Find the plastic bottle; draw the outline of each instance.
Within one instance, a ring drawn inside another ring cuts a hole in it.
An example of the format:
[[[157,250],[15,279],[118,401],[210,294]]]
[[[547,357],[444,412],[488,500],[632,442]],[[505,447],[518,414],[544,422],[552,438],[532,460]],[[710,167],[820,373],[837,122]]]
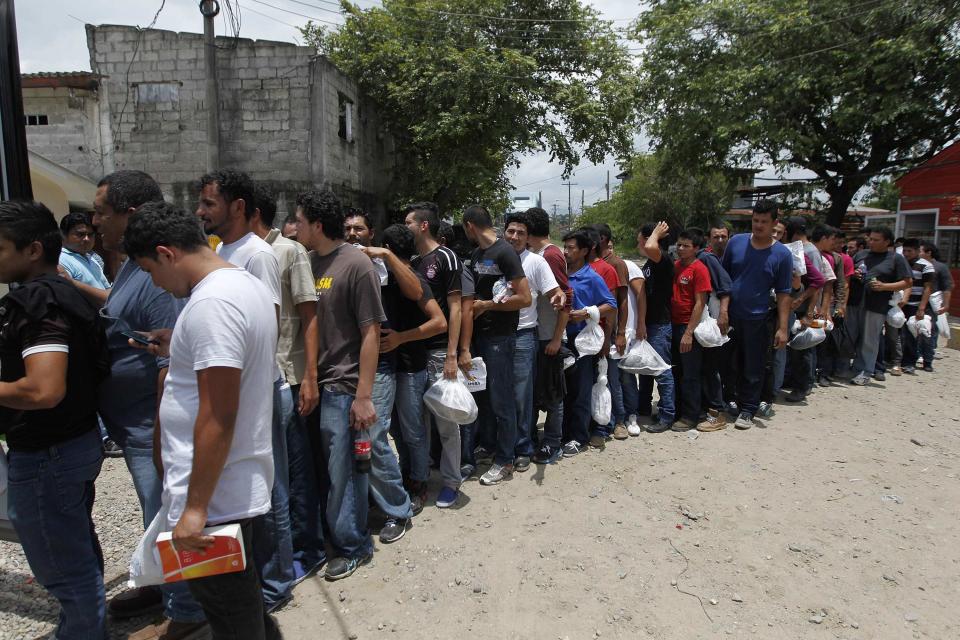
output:
[[[357,430],[355,436],[353,454],[355,466],[355,470],[359,473],[369,473],[371,465],[371,454],[372,446],[369,431],[368,429]]]

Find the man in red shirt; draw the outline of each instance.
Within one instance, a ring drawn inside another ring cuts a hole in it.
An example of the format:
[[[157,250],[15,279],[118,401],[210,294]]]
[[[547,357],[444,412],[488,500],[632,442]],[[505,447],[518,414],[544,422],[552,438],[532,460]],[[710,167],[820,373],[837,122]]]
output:
[[[705,377],[702,370],[703,348],[694,338],[694,331],[699,323],[711,289],[710,274],[705,265],[697,259],[697,254],[704,244],[704,238],[701,232],[693,229],[679,233],[676,247],[679,258],[675,263],[671,315],[674,352],[678,352],[681,372],[677,393],[680,419],[671,428],[677,432],[696,428],[701,431],[715,431],[725,428],[726,422],[722,414],[723,404],[719,374],[715,371]],[[706,418],[701,422],[701,391],[707,396],[709,406]]]

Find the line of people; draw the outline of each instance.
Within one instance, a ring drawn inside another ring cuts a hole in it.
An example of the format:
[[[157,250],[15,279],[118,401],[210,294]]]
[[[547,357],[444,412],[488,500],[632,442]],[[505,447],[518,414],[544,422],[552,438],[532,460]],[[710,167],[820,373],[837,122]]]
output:
[[[600,224],[572,230],[558,247],[550,241],[550,218],[540,207],[507,216],[500,230],[482,205],[468,206],[457,226],[444,222],[436,205],[426,202],[407,206],[402,222],[377,231],[365,211],[344,208],[331,190],[300,193],[287,238],[275,227],[277,207],[272,195],[241,172],[223,169],[203,176],[195,214],[166,203],[156,182],[144,172],[124,170],[108,175],[99,182],[91,223],[106,249],[126,255],[112,284],[97,276],[82,220],[58,228],[51,213],[38,203],[0,203],[0,281],[18,284],[0,304],[0,405],[9,452],[10,516],[37,580],[62,604],[57,638],[104,638],[107,616],[131,617],[162,609],[166,619],[152,633],[170,640],[190,635],[208,623],[215,638],[280,637],[270,613],[290,600],[295,584],[322,569],[327,580],[344,579],[373,557],[369,506],[383,513],[380,543],[398,542],[429,502],[433,466],[441,482],[432,502],[440,509],[459,506],[462,483],[478,475],[481,486],[497,485],[534,464],[549,464],[646,432],[725,429],[729,416],[739,430],[767,424],[782,388],[787,402],[804,401],[814,386],[848,374],[855,385],[883,376],[884,352],[907,374],[920,354],[931,371],[935,338],[887,324],[893,292],[905,291],[897,307],[918,321],[948,307],[951,286],[911,239],[896,254],[889,229],[869,229],[866,249],[847,256],[843,233],[794,217],[780,223],[776,203],[761,200],[754,208],[751,233],[730,237],[727,228],[671,230],[665,222],[644,225],[636,236],[640,262],[617,256],[610,227]],[[201,552],[212,543],[205,526],[238,522],[249,561],[245,571],[127,591],[105,602],[102,555],[91,514],[103,450],[100,420],[131,474],[146,528],[158,517],[179,548]],[[443,379],[475,385],[476,420],[464,425],[435,414],[423,402],[429,389]],[[639,376],[630,356],[647,344],[660,366]],[[609,394],[609,411],[598,410],[597,381]],[[822,332],[820,344],[801,344],[800,334]],[[355,463],[357,450],[369,451],[369,465]],[[713,339],[700,335],[705,326],[716,327]]]

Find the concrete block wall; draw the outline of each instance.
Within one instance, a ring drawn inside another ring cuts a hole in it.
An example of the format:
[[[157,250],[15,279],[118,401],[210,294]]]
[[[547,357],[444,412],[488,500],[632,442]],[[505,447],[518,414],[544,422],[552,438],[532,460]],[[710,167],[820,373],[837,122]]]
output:
[[[220,86],[220,166],[241,169],[279,194],[280,216],[294,208],[296,192],[329,185],[349,205],[364,207],[382,218],[394,176],[393,146],[376,115],[374,107],[362,99],[355,85],[324,58],[315,57],[313,49],[280,42],[217,38],[218,75]],[[197,200],[193,181],[205,172],[206,162],[206,94],[202,35],[159,30],[140,31],[132,27],[111,25],[87,26],[92,71],[103,76],[101,92],[110,115],[114,167],[140,169],[154,175],[171,201],[192,208]],[[338,136],[338,94],[345,94],[355,103],[354,142],[347,142]]]
[[[103,173],[103,159],[99,123],[98,94],[94,91],[63,87],[23,88],[24,114],[47,115],[49,125],[26,127],[28,149],[33,151],[92,180],[97,180]]]

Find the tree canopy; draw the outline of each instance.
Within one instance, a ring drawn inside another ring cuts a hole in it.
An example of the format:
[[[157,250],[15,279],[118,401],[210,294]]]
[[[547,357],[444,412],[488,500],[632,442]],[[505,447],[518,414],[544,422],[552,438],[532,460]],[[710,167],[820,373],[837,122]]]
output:
[[[631,251],[635,245],[636,234],[643,223],[666,220],[674,230],[695,226],[704,229],[722,219],[722,215],[729,209],[737,184],[737,179],[733,172],[716,169],[675,169],[666,173],[661,159],[657,154],[633,156],[626,171],[629,175],[609,200],[590,206],[578,220],[579,225],[604,222],[610,226],[618,245],[624,250]]]
[[[695,165],[699,163],[797,166],[813,171],[830,198],[827,222],[838,225],[857,191],[876,177],[923,162],[960,134],[960,47],[958,43],[959,0],[653,0],[635,24],[635,37],[645,44],[638,94],[646,126],[667,167]]]
[[[628,51],[609,22],[601,20],[596,11],[576,0],[383,0],[382,6],[363,10],[346,1],[341,4],[347,21],[339,30],[329,32],[312,23],[302,30],[307,40],[358,83],[361,90],[375,101],[390,133],[397,140],[399,177],[392,205],[415,199],[435,200],[446,210],[473,202],[504,203],[510,187],[507,171],[518,164],[520,154],[545,150],[569,172],[584,158],[599,163],[609,154],[624,155],[630,151],[636,116],[634,100],[635,76]]]

